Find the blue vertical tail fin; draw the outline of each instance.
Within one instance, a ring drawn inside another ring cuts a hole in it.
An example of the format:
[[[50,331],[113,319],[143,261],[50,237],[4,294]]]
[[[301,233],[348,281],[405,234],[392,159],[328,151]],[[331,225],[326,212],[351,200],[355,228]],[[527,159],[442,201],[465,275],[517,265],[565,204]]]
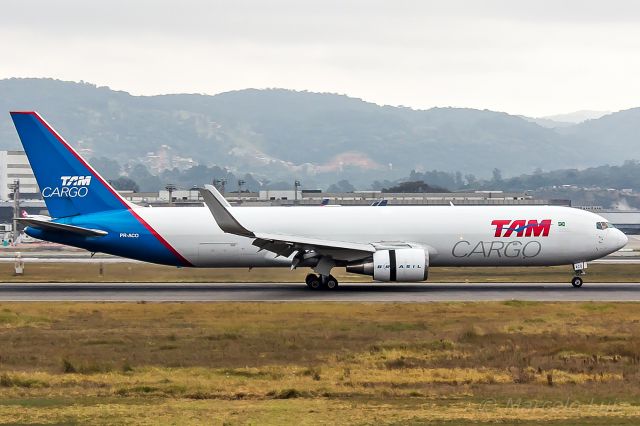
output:
[[[129,209],[130,205],[121,197],[107,181],[103,178],[36,112],[11,112],[11,116],[31,166],[50,215],[57,218],[86,214],[110,210]]]

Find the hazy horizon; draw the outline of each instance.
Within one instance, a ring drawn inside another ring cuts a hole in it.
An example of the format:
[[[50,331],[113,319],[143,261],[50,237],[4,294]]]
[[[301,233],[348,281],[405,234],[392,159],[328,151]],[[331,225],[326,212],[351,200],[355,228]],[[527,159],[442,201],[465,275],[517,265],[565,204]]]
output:
[[[582,110],[615,111],[636,107],[640,98],[640,3],[620,0],[608,2],[570,0],[559,3],[548,0],[511,2],[505,0],[428,2],[342,1],[218,1],[188,0],[178,3],[160,3],[149,0],[99,2],[34,0],[29,7],[11,2],[4,4],[0,20],[0,35],[3,41],[0,77],[48,77],[73,81],[82,80],[139,95],[178,93],[217,93],[248,88],[280,88],[344,94],[379,104],[425,109],[437,106],[487,109],[534,117],[540,117]]]
[[[34,79],[51,79],[59,81],[81,84],[89,84],[98,87],[105,87],[111,90],[116,91],[123,92],[135,97],[146,97],[172,95],[193,95],[214,96],[226,93],[245,90],[292,90],[292,91],[334,95],[343,96],[382,106],[399,107],[398,105],[394,105],[379,103],[373,101],[365,98],[360,98],[347,93],[327,92],[318,92],[307,90],[290,89],[282,87],[270,87],[264,88],[248,87],[244,88],[227,90],[215,93],[189,92],[156,93],[144,94],[135,94],[128,90],[115,88],[107,85],[100,85],[90,81],[82,80],[77,81],[58,79],[51,77],[21,77],[16,76],[12,77],[6,77],[0,78],[0,80],[19,79],[25,80]],[[528,116],[526,117],[554,120],[562,122],[562,117],[582,113],[589,113],[589,119],[593,116],[599,117],[611,113],[619,111],[599,111],[587,109],[581,109],[574,111],[566,111],[561,113],[538,117]],[[417,108],[405,105],[401,107],[407,107],[416,110],[426,110],[432,108],[448,108],[449,106],[436,105],[424,108]],[[496,112],[501,112],[516,116],[525,116],[523,115],[505,111],[493,110]],[[484,110],[489,108],[475,108],[463,106],[453,107],[454,108],[464,108]],[[577,123],[583,120],[573,121]]]

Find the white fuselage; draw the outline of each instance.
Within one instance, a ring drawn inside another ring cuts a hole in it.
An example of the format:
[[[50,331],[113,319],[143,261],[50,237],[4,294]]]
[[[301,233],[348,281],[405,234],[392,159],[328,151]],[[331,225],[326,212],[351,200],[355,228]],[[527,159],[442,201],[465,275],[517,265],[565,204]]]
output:
[[[552,206],[426,206],[346,207],[326,208],[314,206],[310,207],[233,207],[233,215],[251,231],[366,244],[409,244],[427,249],[431,266],[502,266],[570,264],[600,258],[621,248],[628,239],[617,229],[597,229],[596,223],[607,221],[596,214],[572,208]],[[292,261],[251,245],[254,239],[225,233],[218,227],[209,209],[205,207],[185,208],[135,208],[137,212],[183,256],[196,267],[252,267],[289,266]],[[523,229],[507,230],[532,220],[538,221],[551,220],[547,235],[539,229],[529,233]],[[496,220],[506,221],[501,233],[492,222]]]

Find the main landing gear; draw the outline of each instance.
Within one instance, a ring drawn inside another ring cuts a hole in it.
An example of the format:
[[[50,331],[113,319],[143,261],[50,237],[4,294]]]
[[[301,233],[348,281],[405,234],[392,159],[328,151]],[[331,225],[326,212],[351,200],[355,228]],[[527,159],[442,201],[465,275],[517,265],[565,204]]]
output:
[[[583,279],[580,277],[586,273],[585,270],[587,267],[587,262],[579,262],[573,264],[573,268],[574,270],[575,276],[572,278],[571,283],[574,288],[578,288],[582,286],[583,284]]]
[[[308,287],[314,290],[318,290],[322,289],[333,290],[337,289],[338,285],[337,279],[331,275],[319,275],[321,276],[309,273],[306,278],[305,281]]]

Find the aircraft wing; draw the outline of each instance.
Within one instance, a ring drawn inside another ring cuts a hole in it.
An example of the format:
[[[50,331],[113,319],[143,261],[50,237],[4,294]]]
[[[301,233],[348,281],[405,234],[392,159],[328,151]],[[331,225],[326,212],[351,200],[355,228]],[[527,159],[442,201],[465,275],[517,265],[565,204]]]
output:
[[[256,239],[253,243],[256,246],[273,252],[286,257],[297,251],[304,250],[314,251],[321,254],[325,254],[340,258],[345,257],[349,260],[365,257],[371,253],[375,252],[376,248],[370,244],[353,243],[341,241],[317,239],[277,234],[259,233],[254,234]]]
[[[58,223],[36,218],[16,218],[17,222],[24,224],[28,226],[46,231],[61,232],[69,233],[89,237],[101,237],[109,234],[105,231],[80,227],[72,225]]]
[[[351,260],[364,258],[377,250],[372,244],[357,243],[342,241],[328,240],[280,234],[254,232],[246,228],[238,222],[229,210],[230,206],[218,191],[211,185],[205,185],[205,188],[200,188],[199,190],[219,227],[227,233],[254,238],[254,245],[282,256],[287,257],[298,251],[313,251],[319,254],[328,255],[341,260]]]

